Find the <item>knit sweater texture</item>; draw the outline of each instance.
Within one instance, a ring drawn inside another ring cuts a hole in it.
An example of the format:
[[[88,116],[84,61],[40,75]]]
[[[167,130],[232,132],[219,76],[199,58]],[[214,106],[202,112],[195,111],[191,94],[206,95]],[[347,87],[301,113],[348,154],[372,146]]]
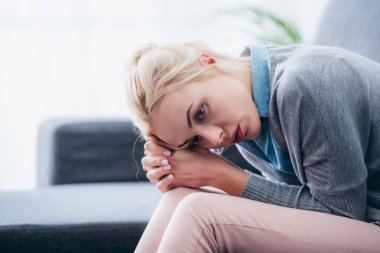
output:
[[[238,150],[246,160],[262,173],[262,175],[251,173],[241,197],[287,207],[323,212],[374,223],[380,226],[380,64],[354,53],[339,48],[299,44],[288,46],[268,46],[268,63],[270,79],[270,93],[268,121],[270,129],[277,144],[289,155],[296,177],[290,177],[272,167],[273,165],[249,152],[250,151],[237,143]],[[248,46],[240,56],[252,55]]]

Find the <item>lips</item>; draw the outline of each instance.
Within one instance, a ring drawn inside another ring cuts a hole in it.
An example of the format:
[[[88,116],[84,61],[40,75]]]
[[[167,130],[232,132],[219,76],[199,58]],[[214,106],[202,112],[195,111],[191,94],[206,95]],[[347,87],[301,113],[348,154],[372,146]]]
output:
[[[231,142],[231,144],[238,143],[242,141],[244,137],[244,134],[240,128],[238,124],[238,126],[236,130],[234,135],[234,139]]]

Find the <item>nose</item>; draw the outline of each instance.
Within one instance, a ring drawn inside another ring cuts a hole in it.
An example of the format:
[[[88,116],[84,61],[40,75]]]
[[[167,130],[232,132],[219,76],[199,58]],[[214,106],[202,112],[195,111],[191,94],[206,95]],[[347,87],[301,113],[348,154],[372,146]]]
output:
[[[209,127],[205,127],[200,134],[201,137],[200,146],[204,147],[205,146],[209,148],[211,148],[221,147],[223,144],[224,137],[223,130],[222,128],[213,126],[207,126]]]

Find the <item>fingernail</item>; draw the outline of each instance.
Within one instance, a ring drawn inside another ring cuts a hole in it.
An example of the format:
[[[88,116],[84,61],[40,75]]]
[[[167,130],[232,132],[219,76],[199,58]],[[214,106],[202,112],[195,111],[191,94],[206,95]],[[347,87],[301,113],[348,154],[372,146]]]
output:
[[[171,156],[171,152],[166,150],[166,151],[163,152],[163,154],[167,156]]]
[[[170,167],[172,166],[168,165],[162,168],[165,170],[170,170],[172,168]]]
[[[167,176],[166,179],[168,181],[173,179],[173,175],[171,174]]]
[[[169,165],[168,160],[162,160],[161,163],[163,165],[168,165],[168,163]]]

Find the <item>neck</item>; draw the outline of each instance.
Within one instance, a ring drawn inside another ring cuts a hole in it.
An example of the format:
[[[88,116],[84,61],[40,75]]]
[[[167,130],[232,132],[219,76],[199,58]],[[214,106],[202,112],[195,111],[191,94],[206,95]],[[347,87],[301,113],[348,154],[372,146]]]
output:
[[[241,82],[252,97],[253,92],[252,83],[251,57],[241,57],[236,60],[243,62],[241,63],[245,63],[246,66],[250,66],[247,68],[242,70],[238,70],[232,73],[232,76]]]

